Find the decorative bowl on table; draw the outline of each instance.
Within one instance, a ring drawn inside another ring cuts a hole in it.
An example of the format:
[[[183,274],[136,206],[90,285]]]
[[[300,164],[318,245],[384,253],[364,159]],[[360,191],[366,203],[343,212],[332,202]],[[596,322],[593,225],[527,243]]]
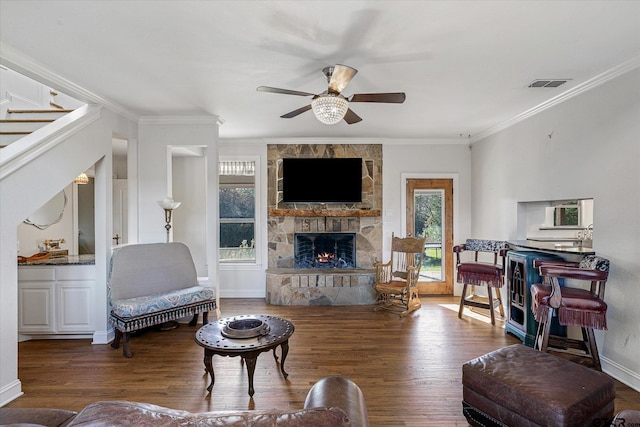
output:
[[[248,316],[248,317],[239,316],[227,319],[221,329],[222,335],[228,338],[238,339],[247,338],[251,338],[268,334],[270,329],[269,325],[265,322],[257,318]]]

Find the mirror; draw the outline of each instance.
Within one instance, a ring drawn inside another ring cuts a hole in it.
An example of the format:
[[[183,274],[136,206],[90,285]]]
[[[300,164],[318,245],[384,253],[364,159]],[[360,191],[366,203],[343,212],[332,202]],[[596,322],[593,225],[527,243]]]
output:
[[[572,200],[552,201],[545,209],[545,221],[542,227],[553,228],[584,228],[593,224],[593,199],[576,199]]]
[[[574,204],[560,205],[554,207],[554,215],[553,213],[554,220],[553,225],[557,227],[562,226],[573,226],[578,227],[581,225],[580,218],[580,208],[576,200]]]
[[[26,223],[34,226],[39,229],[43,230],[56,223],[60,222],[63,216],[63,213],[67,203],[67,198],[66,194],[63,190],[55,196],[44,205],[33,213],[33,214],[24,221]]]

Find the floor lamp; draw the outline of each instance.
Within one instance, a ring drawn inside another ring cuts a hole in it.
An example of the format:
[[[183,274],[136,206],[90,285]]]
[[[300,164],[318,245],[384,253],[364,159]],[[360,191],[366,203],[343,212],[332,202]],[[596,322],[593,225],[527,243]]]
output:
[[[172,198],[168,197],[161,201],[157,201],[159,206],[164,209],[165,215],[165,219],[166,239],[166,243],[170,243],[170,233],[172,217],[172,211],[180,206],[182,202],[175,202]],[[180,324],[176,321],[167,321],[159,325],[159,330],[165,331],[177,328]]]
[[[172,198],[168,197],[163,200],[157,202],[160,206],[160,207],[164,209],[165,215],[165,219],[166,225],[165,223],[166,235],[166,242],[169,243],[170,239],[170,233],[172,217],[172,211],[180,206],[182,202],[175,202]]]

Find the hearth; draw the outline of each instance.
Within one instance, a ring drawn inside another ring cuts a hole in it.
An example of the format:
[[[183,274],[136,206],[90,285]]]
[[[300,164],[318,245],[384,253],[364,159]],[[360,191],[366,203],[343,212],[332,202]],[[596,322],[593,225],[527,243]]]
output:
[[[316,268],[322,269],[343,268],[351,269],[356,267],[356,233],[294,233],[294,248],[295,268],[301,269]]]

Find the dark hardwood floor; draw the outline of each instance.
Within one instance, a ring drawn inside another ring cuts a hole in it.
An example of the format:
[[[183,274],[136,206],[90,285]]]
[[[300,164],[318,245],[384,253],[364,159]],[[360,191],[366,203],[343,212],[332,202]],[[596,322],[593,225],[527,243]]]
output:
[[[307,391],[314,382],[327,375],[348,376],[359,384],[365,396],[372,426],[446,426],[467,425],[462,414],[461,366],[467,360],[504,346],[519,342],[515,337],[505,334],[500,321],[493,328],[486,317],[472,314],[457,318],[457,297],[424,297],[422,309],[405,318],[386,312],[374,312],[370,306],[322,307],[287,307],[267,305],[262,299],[224,299],[221,303],[223,317],[241,314],[268,314],[287,318],[294,323],[296,330],[290,341],[290,351],[285,364],[289,377],[285,381],[270,353],[263,354],[258,358],[255,376],[255,395],[251,399],[247,393],[248,384],[246,372],[239,358],[213,357],[216,382],[211,394],[207,394],[208,377],[204,375],[203,350],[193,340],[196,328],[183,324],[171,331],[149,330],[132,338],[133,359],[123,358],[121,349],[115,350],[107,345],[92,345],[89,340],[44,340],[19,343],[19,376],[25,394],[6,406],[13,407],[55,407],[76,410],[98,400],[126,400],[141,401],[183,410],[204,411],[278,408],[288,410],[302,408]],[[618,382],[615,409],[640,409],[640,393]]]

